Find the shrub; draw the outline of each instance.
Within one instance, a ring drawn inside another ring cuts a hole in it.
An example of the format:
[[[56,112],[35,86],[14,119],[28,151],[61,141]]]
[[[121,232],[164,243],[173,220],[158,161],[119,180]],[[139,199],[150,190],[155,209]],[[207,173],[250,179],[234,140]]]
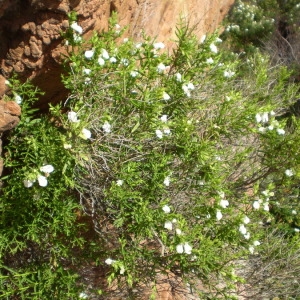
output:
[[[146,286],[152,288],[151,299],[156,297],[158,274],[176,274],[197,294],[206,297],[232,298],[236,280],[241,280],[233,274],[235,260],[257,252],[264,232],[261,223],[267,220],[276,221],[270,211],[275,200],[280,208],[284,200],[281,193],[296,184],[299,176],[298,157],[294,155],[297,143],[294,139],[298,131],[290,132],[285,128],[285,120],[276,121],[276,113],[288,105],[296,96],[296,88],[288,83],[289,71],[278,66],[269,69],[269,58],[256,52],[247,62],[239,61],[238,56],[220,48],[221,40],[215,35],[203,37],[200,43],[183,21],[177,30],[178,46],[170,55],[163,50],[164,44],[147,37],[138,42],[123,38],[115,17],[111,19],[109,30],[86,41],[80,39],[81,28],[71,15],[71,27],[65,35],[70,52],[66,63],[69,73],[62,79],[70,95],[63,104],[50,107],[50,115],[37,117],[28,105],[39,96],[28,83],[22,85],[12,78],[10,84],[13,92],[22,99],[22,121],[9,139],[6,149],[6,162],[7,174],[3,179],[1,203],[1,279],[7,296],[15,296],[24,299],[65,299],[95,297],[109,297],[114,293],[104,284],[84,284],[83,273],[89,268],[99,266],[108,284],[117,285],[124,299],[143,297],[137,293]],[[14,264],[15,257],[25,258]],[[199,281],[204,285],[206,289],[199,289]],[[282,208],[290,208],[288,202]]]

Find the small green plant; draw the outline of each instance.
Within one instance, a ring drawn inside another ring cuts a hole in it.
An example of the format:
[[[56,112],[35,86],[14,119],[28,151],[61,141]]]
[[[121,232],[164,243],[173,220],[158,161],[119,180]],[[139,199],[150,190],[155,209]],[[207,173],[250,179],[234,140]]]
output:
[[[28,83],[22,85],[14,79],[9,80],[13,91],[22,101],[22,122],[11,135],[5,151],[7,175],[3,179],[1,202],[0,260],[1,266],[0,281],[5,288],[4,297],[18,297],[22,299],[71,299],[95,297],[108,299],[116,288],[124,299],[138,299],[140,291],[146,287],[153,291],[150,298],[156,298],[160,275],[175,274],[182,279],[182,289],[187,283],[194,293],[207,297],[234,298],[235,280],[242,280],[234,275],[234,261],[257,253],[264,236],[263,222],[269,221],[276,224],[273,201],[281,209],[290,209],[296,218],[298,207],[296,202],[290,205],[283,198],[283,192],[296,184],[300,176],[295,137],[298,131],[290,132],[285,127],[285,120],[276,121],[276,112],[289,105],[297,95],[297,88],[288,83],[289,73],[286,68],[276,67],[270,68],[269,59],[257,52],[245,62],[236,55],[221,49],[221,40],[214,34],[198,40],[183,22],[177,28],[177,46],[171,55],[164,52],[164,43],[145,37],[139,41],[121,37],[124,30],[120,29],[115,16],[111,19],[108,31],[93,36],[88,42],[81,38],[82,29],[71,15],[71,25],[66,37],[70,53],[65,65],[69,72],[62,79],[70,94],[63,104],[50,107],[50,115],[38,116],[30,108],[30,103],[38,98],[38,92]],[[107,284],[86,283],[83,274],[91,266],[99,267]],[[200,283],[205,286],[205,290],[199,288]],[[292,235],[298,234],[292,228]]]

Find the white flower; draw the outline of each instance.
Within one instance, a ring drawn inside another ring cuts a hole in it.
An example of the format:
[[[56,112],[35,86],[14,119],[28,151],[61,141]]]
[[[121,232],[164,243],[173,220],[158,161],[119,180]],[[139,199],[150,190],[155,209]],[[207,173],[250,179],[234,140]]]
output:
[[[206,39],[206,35],[203,35],[200,39],[200,43],[202,44]]]
[[[187,85],[185,84],[181,86],[183,87],[182,88],[187,97],[190,97],[191,95],[190,91],[189,90]]]
[[[278,127],[277,132],[279,135],[284,135],[285,134],[285,130],[280,128],[279,129]]]
[[[85,68],[84,67],[83,72],[87,75],[89,75],[91,73],[91,69]]]
[[[168,116],[166,115],[162,115],[161,118],[160,118],[162,122],[166,123],[168,119]]]
[[[121,275],[125,273],[125,269],[123,265],[120,267],[120,271],[119,271]]]
[[[157,67],[156,69],[158,73],[162,73],[166,68],[166,66],[162,63],[160,63]]]
[[[171,231],[173,227],[173,225],[171,221],[166,221],[164,225],[164,228],[170,230]]]
[[[260,114],[260,113],[257,113],[255,116],[257,124],[258,122],[259,124],[262,120],[262,118]]]
[[[105,261],[106,264],[109,265],[113,264],[113,263],[116,261],[110,258],[107,258]]]
[[[268,116],[268,112],[263,112],[261,118],[263,123],[264,123],[268,122],[269,118]]]
[[[176,73],[175,76],[176,77],[176,81],[181,82],[182,80],[182,75],[180,73]]]
[[[108,53],[107,50],[103,49],[101,51],[101,55],[104,59],[108,60],[110,58]]]
[[[130,73],[131,77],[137,77],[138,73],[137,71],[131,71]]]
[[[163,99],[165,100],[169,100],[171,97],[165,92],[163,92]]]
[[[124,181],[119,179],[119,180],[116,181],[117,186],[122,186]]]
[[[241,234],[245,235],[247,232],[247,230],[245,226],[243,225],[245,224],[241,224],[239,227],[239,230]]]
[[[225,70],[224,73],[224,77],[229,78],[233,77],[235,74],[236,73],[230,70]]]
[[[129,64],[129,60],[125,58],[123,58],[122,57],[121,62],[124,66],[128,66]]]
[[[114,57],[112,57],[109,59],[111,63],[116,63],[117,61],[118,60]]]
[[[79,23],[75,22],[73,23],[72,23],[71,27],[72,29],[80,34],[82,34],[83,30],[81,26],[77,24]]]
[[[138,43],[134,46],[138,49],[142,46],[142,43]]]
[[[178,244],[176,247],[176,252],[180,254],[182,254],[184,252],[184,248],[183,244]]]
[[[248,224],[250,221],[249,217],[248,216],[244,216],[243,220],[244,224]]]
[[[155,132],[157,137],[160,139],[163,137],[163,132],[161,130],[157,129]]]
[[[217,44],[218,43],[221,43],[222,41],[223,40],[218,37],[216,39]]]
[[[91,78],[87,77],[86,77],[84,81],[85,84],[89,84],[91,82]]]
[[[169,135],[171,132],[172,131],[168,128],[164,128],[163,131],[166,135]]]
[[[117,34],[120,33],[120,28],[122,27],[118,24],[116,24],[115,27],[115,31]]]
[[[212,216],[208,213],[206,216],[207,219],[210,219],[211,217]]]
[[[170,178],[168,175],[164,180],[164,182],[163,182],[165,186],[169,186],[170,184]]]
[[[50,173],[54,171],[54,167],[51,165],[45,165],[41,167],[40,170],[42,172],[46,173]]]
[[[256,200],[252,203],[254,204],[252,205],[254,209],[259,209],[260,205],[260,204],[258,200]]]
[[[88,295],[86,293],[82,292],[79,294],[79,298],[82,299],[88,299]]]
[[[90,139],[91,137],[91,131],[85,128],[83,128],[81,132],[82,133],[82,137],[85,139]]]
[[[77,113],[73,111],[69,111],[71,112],[68,112],[68,119],[69,121],[74,123],[78,123],[79,121],[77,117]]]
[[[288,170],[284,170],[286,171],[284,172],[286,176],[290,177],[294,175],[292,170],[290,169],[286,169]]]
[[[187,254],[191,254],[192,252],[192,247],[187,243],[186,242],[183,246],[184,248],[184,252]]]
[[[153,47],[158,50],[158,49],[162,49],[166,47],[165,46],[164,43],[160,42],[157,42],[153,44]]]
[[[253,242],[254,247],[255,246],[259,246],[261,243],[260,242],[256,240],[256,241]]]
[[[48,182],[46,177],[42,175],[38,175],[37,179],[40,186],[45,187],[47,186]]]
[[[64,145],[64,149],[71,149],[72,147],[72,145],[70,144],[64,144],[63,147]]]
[[[177,219],[175,218],[173,218],[172,221],[172,223],[177,223]]]
[[[248,248],[250,253],[253,254],[254,252],[254,246],[251,246]]]
[[[208,64],[213,64],[214,62],[214,61],[211,57],[207,59],[206,62]]]
[[[229,201],[225,199],[224,199],[220,200],[220,201],[219,205],[223,208],[227,208],[225,207],[229,206]]]
[[[275,116],[275,112],[272,110],[271,112],[270,110],[270,115],[273,116]]]
[[[168,205],[164,205],[162,208],[163,211],[168,214],[168,212],[169,214],[171,210],[169,206]]]
[[[84,54],[85,58],[90,59],[92,58],[94,54],[94,50],[87,50],[87,52],[86,50]]]
[[[211,43],[213,44],[209,44],[211,45],[209,46],[211,51],[214,53],[218,53],[218,50],[215,44]]]
[[[298,233],[299,231],[300,233],[300,229],[298,228],[294,228],[294,231]]]
[[[177,227],[175,231],[177,235],[181,235],[182,233],[182,231],[178,228]]]
[[[5,83],[6,85],[10,85],[10,82],[7,80],[5,80]]]
[[[266,201],[266,203],[264,203],[263,208],[265,211],[269,211],[269,205]]]
[[[216,218],[218,221],[222,219],[223,216],[220,210],[217,210],[216,217]]]
[[[194,84],[190,82],[190,83],[187,84],[187,88],[190,90],[194,90],[195,88]]]
[[[104,66],[105,62],[103,58],[102,58],[100,55],[98,59],[98,63],[100,66]]]
[[[250,233],[248,231],[245,235],[244,233],[244,238],[248,240],[250,239]]]
[[[296,210],[292,210],[291,212],[294,216],[295,214],[296,216],[297,212]]]
[[[126,43],[130,40],[128,38],[124,38],[123,41],[123,43]]]
[[[105,121],[103,126],[102,124],[102,128],[104,132],[109,133],[111,132],[111,125],[106,121]]]
[[[25,179],[23,182],[24,186],[28,188],[33,186],[33,183],[36,181],[30,181],[32,180]]]
[[[17,93],[14,98],[14,99],[17,104],[21,104],[22,102],[22,100],[21,95],[20,97]]]
[[[264,127],[259,127],[258,130],[259,132],[264,133],[266,130],[266,128]]]

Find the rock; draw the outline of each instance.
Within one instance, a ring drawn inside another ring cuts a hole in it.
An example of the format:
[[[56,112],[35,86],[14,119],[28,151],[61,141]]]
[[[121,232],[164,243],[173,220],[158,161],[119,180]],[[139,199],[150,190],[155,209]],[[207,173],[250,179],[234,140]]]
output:
[[[5,83],[5,79],[6,80],[1,74],[0,76],[0,98],[8,91],[8,87]]]
[[[2,100],[0,100],[0,133],[5,131],[10,130],[17,126],[20,120],[19,117],[21,114],[21,109],[19,105],[16,102],[12,101],[6,102]]]
[[[2,141],[0,137],[0,177],[2,175],[3,169],[3,159],[1,158],[2,150]],[[1,186],[1,181],[0,183],[0,188]]]

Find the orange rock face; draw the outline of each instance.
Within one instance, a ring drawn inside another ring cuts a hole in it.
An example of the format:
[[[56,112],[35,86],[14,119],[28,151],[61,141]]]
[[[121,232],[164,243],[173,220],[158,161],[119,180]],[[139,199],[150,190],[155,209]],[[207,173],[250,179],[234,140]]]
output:
[[[20,74],[22,78],[29,78],[46,93],[39,106],[46,108],[48,102],[57,102],[63,99],[67,93],[60,82],[62,70],[60,62],[63,45],[60,33],[69,27],[67,13],[75,10],[78,14],[78,23],[83,27],[84,35],[88,37],[95,30],[101,31],[107,28],[109,18],[113,12],[118,12],[120,26],[130,25],[128,34],[138,40],[143,31],[148,35],[152,36],[165,43],[170,47],[171,41],[175,36],[175,30],[181,16],[187,20],[191,26],[196,25],[196,33],[199,37],[208,32],[215,30],[235,0],[26,0],[0,0],[0,45],[0,57],[2,74],[7,78],[13,71]]]

